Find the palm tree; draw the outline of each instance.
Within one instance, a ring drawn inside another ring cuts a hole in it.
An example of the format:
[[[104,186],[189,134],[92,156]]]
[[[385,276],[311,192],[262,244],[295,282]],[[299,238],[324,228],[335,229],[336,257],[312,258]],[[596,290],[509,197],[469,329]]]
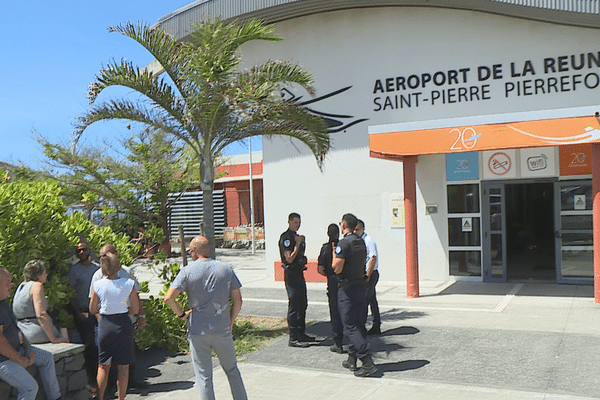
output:
[[[210,240],[212,256],[214,257],[214,224],[213,213],[214,163],[216,155],[232,143],[259,135],[283,135],[295,138],[306,144],[313,153],[320,169],[331,146],[325,121],[312,115],[297,102],[284,100],[280,93],[287,86],[299,85],[314,97],[313,76],[296,65],[286,61],[270,60],[246,70],[239,70],[240,60],[239,49],[245,43],[255,40],[279,41],[283,39],[274,34],[274,27],[255,19],[239,23],[226,24],[220,20],[195,26],[191,41],[179,42],[162,30],[153,29],[145,25],[128,23],[109,28],[110,32],[118,32],[135,40],[150,52],[163,69],[166,76],[155,74],[145,68],[140,68],[124,60],[110,62],[95,78],[89,89],[88,96],[92,108],[78,120],[74,132],[73,147],[88,126],[100,120],[124,119],[141,123],[172,135],[186,143],[198,157],[200,172],[200,186],[203,193],[203,214],[205,235]],[[112,100],[97,104],[93,104],[101,92],[111,86],[127,87],[144,96],[135,102],[126,99]]]

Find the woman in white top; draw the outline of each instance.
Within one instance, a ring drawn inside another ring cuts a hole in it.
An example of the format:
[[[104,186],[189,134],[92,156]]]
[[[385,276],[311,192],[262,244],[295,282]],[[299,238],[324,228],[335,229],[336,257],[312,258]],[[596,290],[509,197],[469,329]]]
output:
[[[138,314],[139,297],[134,287],[134,281],[130,279],[117,277],[120,266],[118,258],[115,254],[109,253],[100,258],[100,265],[104,278],[92,283],[92,293],[89,307],[90,313],[96,314],[98,318],[98,342],[99,356],[98,361],[99,365],[97,378],[98,390],[98,399],[103,399],[107,384],[111,363],[116,363],[118,367],[117,379],[118,393],[119,400],[124,399],[128,383],[129,364],[134,361],[134,328],[128,314]]]

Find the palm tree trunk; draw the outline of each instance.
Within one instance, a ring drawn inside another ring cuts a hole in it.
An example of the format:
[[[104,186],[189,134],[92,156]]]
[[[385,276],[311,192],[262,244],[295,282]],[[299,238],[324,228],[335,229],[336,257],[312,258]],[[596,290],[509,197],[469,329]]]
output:
[[[201,187],[203,194],[203,214],[204,236],[208,239],[210,247],[210,255],[213,260],[216,256],[215,247],[214,211],[213,191],[214,189],[214,165],[210,151],[210,146],[205,145],[203,149],[200,174],[201,178]]]
[[[215,251],[215,240],[214,217],[214,213],[213,190],[211,189],[207,190],[203,190],[203,214],[204,232],[204,236],[208,239],[210,247],[211,254],[211,258],[215,259],[216,252]]]

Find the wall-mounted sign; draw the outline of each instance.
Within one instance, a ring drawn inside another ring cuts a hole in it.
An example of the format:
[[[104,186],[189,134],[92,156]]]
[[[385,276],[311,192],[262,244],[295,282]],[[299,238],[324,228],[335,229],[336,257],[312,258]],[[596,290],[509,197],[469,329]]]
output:
[[[507,179],[516,177],[515,154],[515,150],[501,150],[499,151],[487,151],[483,152],[483,161],[484,179]]]
[[[470,217],[466,217],[468,218],[462,218],[462,232],[472,232],[473,227],[472,218]]]
[[[520,150],[520,167],[521,177],[540,177],[555,176],[555,152],[553,147],[541,147],[539,148],[528,148]]]
[[[460,153],[446,154],[446,181],[452,181],[477,180],[479,179],[479,157],[478,152],[470,152],[468,153]]]
[[[574,210],[586,210],[586,196],[584,195],[574,195]]]
[[[522,120],[514,122],[490,123],[443,127],[444,121],[429,121],[431,128],[427,128],[425,123],[410,123],[376,126],[369,127],[370,149],[372,153],[384,155],[413,155],[455,153],[460,152],[523,148],[600,142],[600,122],[594,115],[551,119]],[[495,119],[511,118],[507,116],[495,116]],[[479,119],[465,119],[466,122],[474,121]],[[415,130],[415,126],[423,126],[423,128]],[[449,119],[447,123],[457,123]]]
[[[391,228],[405,228],[405,219],[404,196],[401,194],[391,194]]]
[[[579,175],[583,175],[592,174],[591,157],[591,144],[577,144],[575,145],[560,146],[559,149],[560,176]]]
[[[438,206],[436,205],[426,205],[426,215],[437,214],[438,212]]]

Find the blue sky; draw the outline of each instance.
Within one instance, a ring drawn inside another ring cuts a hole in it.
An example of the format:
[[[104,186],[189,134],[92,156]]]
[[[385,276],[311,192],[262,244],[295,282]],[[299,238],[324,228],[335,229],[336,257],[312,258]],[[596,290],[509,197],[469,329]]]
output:
[[[34,168],[42,168],[44,156],[34,137],[40,135],[55,143],[67,144],[71,136],[74,120],[88,109],[86,97],[87,88],[103,65],[113,59],[127,58],[141,67],[153,60],[137,42],[120,34],[108,32],[108,27],[127,22],[143,22],[153,25],[162,17],[189,3],[189,1],[174,2],[170,1],[108,0],[97,2],[62,0],[57,2],[32,0],[4,1],[0,7],[4,16],[0,29],[0,45],[3,56],[0,67],[0,161],[16,164],[22,163]],[[94,145],[120,138],[127,133],[125,128],[126,122],[108,123],[99,122],[87,129],[82,138],[84,145]],[[247,153],[247,143],[229,149],[228,154]],[[259,138],[252,141],[253,151],[260,150],[261,144]],[[114,91],[103,96],[122,96],[124,92]]]

